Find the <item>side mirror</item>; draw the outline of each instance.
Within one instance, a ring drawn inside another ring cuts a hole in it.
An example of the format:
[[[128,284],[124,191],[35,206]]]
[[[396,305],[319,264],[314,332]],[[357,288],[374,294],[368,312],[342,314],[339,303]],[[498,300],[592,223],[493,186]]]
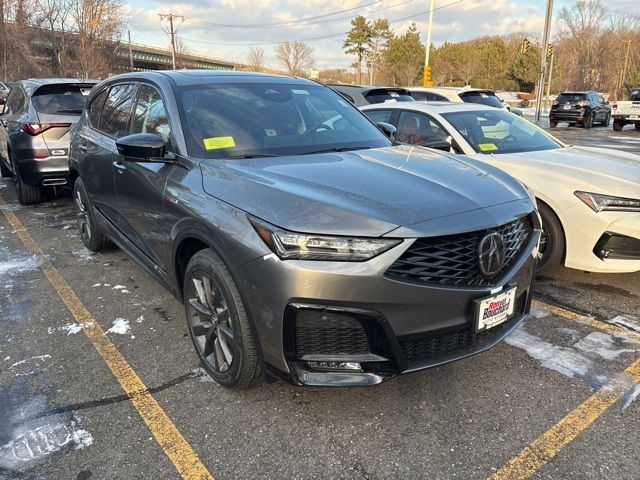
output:
[[[434,149],[436,149],[448,152],[452,151],[451,150],[451,143],[445,140],[440,141],[428,142],[422,146]]]
[[[375,125],[392,141],[395,141],[396,134],[397,130],[394,126],[388,123],[384,122],[379,122]]]
[[[121,138],[116,141],[116,146],[119,154],[127,158],[126,160],[143,162],[156,160],[164,156],[166,149],[166,143],[164,139],[156,134],[142,133],[129,135]]]

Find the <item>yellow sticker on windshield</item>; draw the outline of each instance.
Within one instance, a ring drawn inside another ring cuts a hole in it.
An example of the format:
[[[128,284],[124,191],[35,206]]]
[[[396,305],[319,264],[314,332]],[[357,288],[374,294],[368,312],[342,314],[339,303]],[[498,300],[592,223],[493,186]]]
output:
[[[235,147],[236,145],[233,137],[229,136],[222,137],[212,137],[203,139],[205,150],[211,150],[218,149]]]
[[[478,147],[483,151],[493,151],[498,150],[498,148],[495,144],[491,143],[482,143],[484,144],[479,144]]]

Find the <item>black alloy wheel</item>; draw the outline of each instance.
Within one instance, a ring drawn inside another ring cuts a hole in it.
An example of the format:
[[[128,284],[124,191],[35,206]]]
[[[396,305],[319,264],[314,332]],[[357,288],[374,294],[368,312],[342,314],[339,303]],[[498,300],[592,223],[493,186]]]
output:
[[[562,262],[565,246],[565,242],[564,233],[560,222],[554,212],[544,204],[538,202],[538,208],[542,221],[542,231],[538,255],[538,262],[537,269],[538,273],[545,273]]]
[[[209,248],[196,253],[189,263],[185,277],[184,290],[184,302],[189,332],[199,358],[204,368],[215,381],[226,387],[239,388],[251,386],[259,382],[262,377],[262,370],[258,357],[252,333],[241,297],[234,280],[220,258]]]
[[[108,251],[116,249],[115,244],[107,237],[102,232],[96,223],[94,213],[81,178],[77,178],[74,183],[73,192],[73,197],[77,215],[77,224],[79,233],[84,244],[87,249],[93,252],[99,252]]]

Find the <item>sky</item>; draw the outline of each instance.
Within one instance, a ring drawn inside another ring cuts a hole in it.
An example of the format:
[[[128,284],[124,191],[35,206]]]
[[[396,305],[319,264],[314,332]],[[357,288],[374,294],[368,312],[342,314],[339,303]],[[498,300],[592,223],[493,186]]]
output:
[[[425,43],[429,0],[199,0],[128,0],[129,20],[132,42],[161,47],[169,47],[168,24],[159,18],[160,13],[171,13],[185,17],[184,22],[176,18],[177,34],[189,53],[242,63],[246,61],[248,49],[253,45],[264,49],[269,67],[279,68],[273,53],[276,43],[287,40],[305,40],[314,48],[315,70],[330,68],[349,68],[355,59],[343,52],[342,43],[350,26],[351,19],[360,14],[369,19],[388,18],[395,33],[403,33],[412,21],[417,24]],[[446,41],[462,41],[480,36],[518,32],[542,33],[546,4],[546,0],[435,0],[432,41],[436,46]],[[637,0],[605,0],[604,5],[613,10],[637,13]],[[567,0],[556,0],[554,4],[555,16],[562,7],[570,7],[575,2]]]

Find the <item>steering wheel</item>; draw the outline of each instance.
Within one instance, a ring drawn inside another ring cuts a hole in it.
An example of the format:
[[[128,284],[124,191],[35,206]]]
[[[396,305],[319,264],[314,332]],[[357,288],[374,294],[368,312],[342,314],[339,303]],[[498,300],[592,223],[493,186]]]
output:
[[[309,143],[310,138],[317,133],[323,131],[332,131],[333,128],[323,123],[319,123],[308,129],[302,136],[300,140],[304,143]]]
[[[510,134],[509,134],[499,141],[497,142],[496,146],[498,149],[506,142],[516,142],[517,140],[515,136]]]

